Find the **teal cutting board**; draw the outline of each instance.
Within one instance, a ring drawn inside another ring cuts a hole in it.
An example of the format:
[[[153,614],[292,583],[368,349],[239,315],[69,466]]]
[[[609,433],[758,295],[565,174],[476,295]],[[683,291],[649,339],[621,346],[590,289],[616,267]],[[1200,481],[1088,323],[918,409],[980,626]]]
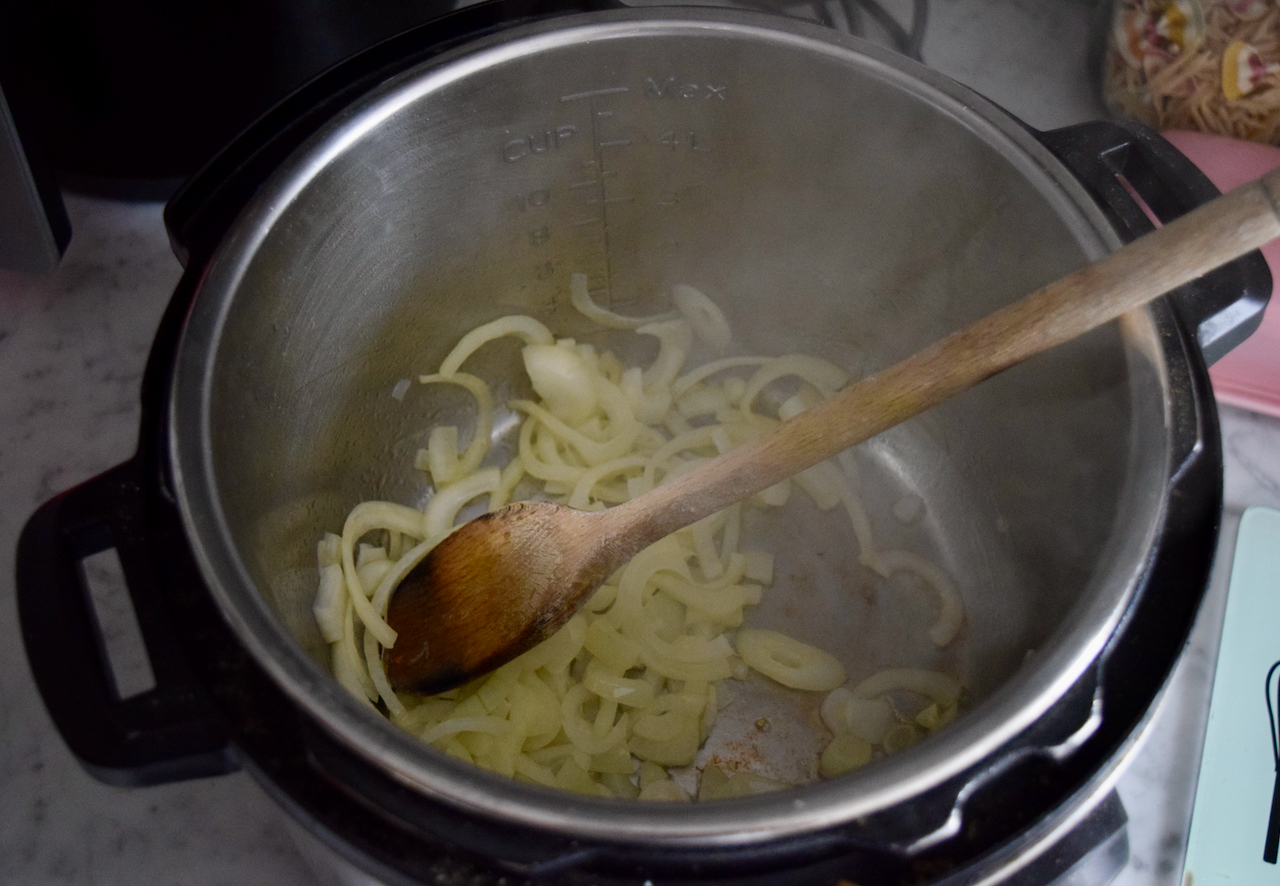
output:
[[[1274,862],[1280,833],[1280,808],[1273,811],[1278,795],[1275,736],[1280,668],[1272,669],[1280,660],[1280,511],[1267,508],[1250,508],[1242,517],[1231,571],[1220,650],[1213,686],[1207,727],[1186,855],[1184,886],[1263,886],[1280,883],[1280,865]]]

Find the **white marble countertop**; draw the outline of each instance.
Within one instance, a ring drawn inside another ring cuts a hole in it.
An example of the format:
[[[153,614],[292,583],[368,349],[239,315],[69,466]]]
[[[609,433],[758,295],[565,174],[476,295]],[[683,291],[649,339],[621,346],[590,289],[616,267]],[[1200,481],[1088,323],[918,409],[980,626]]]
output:
[[[291,841],[283,812],[244,774],[139,790],[109,787],[92,779],[71,757],[50,722],[32,684],[18,632],[12,587],[16,538],[29,514],[49,497],[122,461],[132,453],[138,426],[138,384],[158,319],[181,273],[164,236],[159,205],[123,203],[72,196],[67,199],[75,237],[58,271],[39,278],[0,273],[0,401],[0,651],[0,884],[183,884],[189,886],[316,883],[316,878]],[[1240,511],[1250,505],[1280,506],[1280,421],[1228,407],[1221,410],[1226,454],[1227,511],[1219,567],[1205,612],[1144,745],[1118,785],[1130,817],[1131,862],[1116,882],[1125,886],[1173,886],[1178,883],[1227,569]],[[1101,116],[1084,68],[1090,7],[1074,2],[1025,4],[1014,0],[934,0],[925,61],[983,92],[1034,126],[1046,128]]]

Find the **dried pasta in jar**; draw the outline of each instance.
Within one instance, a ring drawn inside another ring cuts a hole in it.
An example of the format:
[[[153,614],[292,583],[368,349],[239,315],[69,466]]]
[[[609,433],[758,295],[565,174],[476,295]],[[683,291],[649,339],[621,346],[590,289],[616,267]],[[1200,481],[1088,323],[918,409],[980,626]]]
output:
[[[1280,0],[1118,0],[1114,7],[1102,70],[1102,97],[1110,110],[1162,130],[1187,129],[1269,144],[1280,144]]]

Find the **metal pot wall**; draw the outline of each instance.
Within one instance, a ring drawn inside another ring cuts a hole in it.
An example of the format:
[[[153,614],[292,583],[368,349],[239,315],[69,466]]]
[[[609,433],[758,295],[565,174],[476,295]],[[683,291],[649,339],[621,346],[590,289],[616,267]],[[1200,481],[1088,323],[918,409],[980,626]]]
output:
[[[1150,225],[1130,189],[1161,219],[1181,213],[1214,193],[1189,164],[1148,131],[1105,125],[1036,134],[974,94],[915,64],[834,33],[770,18],[716,11],[593,12],[450,41],[492,10],[404,36],[314,83],[252,130],[171,203],[168,224],[189,266],[149,365],[139,457],[43,508],[30,522],[19,551],[19,597],[30,659],[43,695],[70,746],[102,777],[147,782],[248,764],[294,813],[339,850],[388,879],[425,880],[443,857],[462,868],[574,879],[846,877],[859,882],[977,881],[999,860],[1085,814],[1135,738],[1180,649],[1207,579],[1221,501],[1217,430],[1204,367],[1256,327],[1271,279],[1254,255],[1135,315],[1028,363],[858,449],[865,493],[875,515],[911,494],[927,502],[920,525],[876,522],[886,541],[922,548],[959,578],[968,614],[962,641],[940,652],[924,639],[918,612],[860,568],[846,528],[813,510],[762,528],[789,578],[771,592],[804,608],[764,604],[753,617],[841,652],[852,674],[887,665],[940,667],[962,677],[974,704],[952,727],[914,748],[851,775],[770,795],[677,808],[571,797],[487,775],[421,745],[351,698],[329,677],[310,611],[315,540],[364,498],[422,502],[431,492],[410,466],[429,414],[457,407],[391,398],[396,381],[436,365],[465,329],[508,312],[532,313],[561,335],[592,336],[565,302],[569,273],[586,272],[599,301],[633,314],[659,309],[672,283],[695,283],[723,307],[745,352],[815,352],[860,373],[881,367],[1104,252]],[[110,545],[120,550],[160,685],[148,699],[114,699],[75,576],[77,558]],[[516,353],[494,349],[476,373],[513,379]],[[52,636],[73,652],[55,663],[43,652]],[[780,744],[759,749],[779,760],[796,751]]]

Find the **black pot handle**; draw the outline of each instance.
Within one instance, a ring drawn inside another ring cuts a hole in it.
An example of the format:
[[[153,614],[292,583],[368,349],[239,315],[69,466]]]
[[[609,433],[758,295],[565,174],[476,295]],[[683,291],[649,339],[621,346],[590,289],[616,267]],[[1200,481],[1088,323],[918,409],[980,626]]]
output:
[[[134,458],[46,502],[24,525],[16,555],[16,591],[22,636],[36,685],[56,726],[69,748],[92,775],[109,784],[140,786],[226,773],[238,768],[227,726],[192,676],[166,613],[145,517],[145,489],[138,460]],[[115,549],[155,684],[149,689],[124,698],[117,689],[104,636],[93,605],[82,565],[86,557]]]
[[[336,64],[296,90],[255,121],[179,189],[165,207],[165,222],[173,250],[184,266],[207,257],[248,200],[287,156],[353,100],[396,73],[466,42],[515,25],[562,15],[626,8],[615,0],[488,0],[445,15],[387,39]]]
[[[1166,223],[1219,196],[1219,191],[1196,166],[1156,132],[1136,122],[1111,122],[1099,121],[1034,134],[1078,177],[1110,218],[1120,236],[1129,241],[1153,229],[1156,221]],[[1246,339],[1258,327],[1272,290],[1272,277],[1262,254],[1255,251],[1175,291],[1169,298],[1182,321],[1192,330],[1207,366],[1212,364]]]

